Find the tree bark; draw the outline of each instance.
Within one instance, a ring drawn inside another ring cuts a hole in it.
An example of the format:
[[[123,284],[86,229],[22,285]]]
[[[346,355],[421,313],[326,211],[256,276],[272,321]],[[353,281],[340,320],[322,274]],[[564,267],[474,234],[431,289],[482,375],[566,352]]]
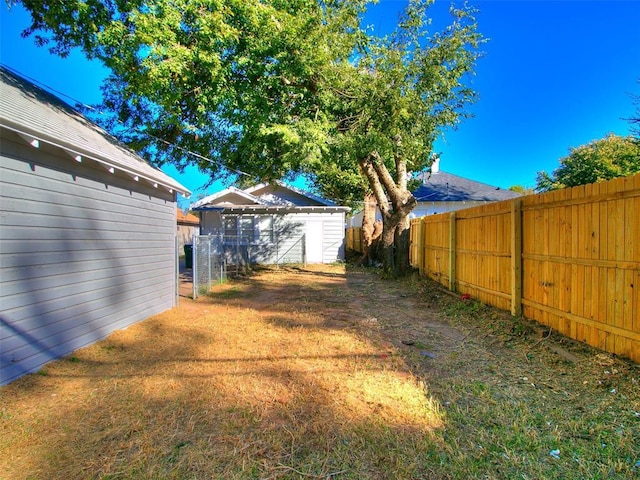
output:
[[[398,275],[403,276],[409,273],[410,269],[409,255],[410,243],[410,219],[407,214],[399,223],[396,229],[395,242],[396,247],[395,250],[395,269]]]
[[[382,223],[380,220],[376,220],[376,215],[377,205],[375,197],[371,194],[367,194],[364,198],[363,221],[362,225],[363,239],[363,255],[360,261],[361,264],[369,265],[372,261],[376,259],[376,250],[375,245],[382,232]]]
[[[407,189],[406,163],[399,158],[395,158],[398,177],[398,184],[393,178],[380,158],[379,154],[374,151],[360,161],[360,166],[371,187],[381,213],[383,221],[383,228],[380,247],[383,263],[383,272],[389,276],[397,276],[406,274],[409,269],[409,246],[408,231],[409,221],[408,216],[417,203],[414,197]]]

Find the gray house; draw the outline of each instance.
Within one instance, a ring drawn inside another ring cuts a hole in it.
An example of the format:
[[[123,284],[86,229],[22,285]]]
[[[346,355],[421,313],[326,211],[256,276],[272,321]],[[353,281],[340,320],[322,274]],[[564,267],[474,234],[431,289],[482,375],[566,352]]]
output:
[[[192,210],[199,213],[201,220],[201,234],[206,235],[218,235],[222,239],[226,252],[234,251],[243,255],[245,260],[251,263],[271,264],[280,263],[331,263],[344,259],[345,237],[345,216],[349,209],[293,187],[278,183],[258,185],[244,190],[231,187],[201,200],[192,205]]]
[[[521,196],[521,194],[445,172],[439,169],[439,160],[435,160],[429,171],[419,174],[417,178],[421,181],[420,186],[412,192],[418,203],[411,213],[412,219],[439,213],[449,212],[481,205],[486,203],[507,200]],[[349,227],[361,227],[363,214],[361,211],[348,219]],[[378,212],[378,219],[382,218]]]
[[[110,333],[173,307],[177,302],[176,194],[190,194],[183,186],[146,162],[60,100],[2,67],[0,71],[0,384],[4,384],[24,374],[35,371],[47,362],[101,339]]]

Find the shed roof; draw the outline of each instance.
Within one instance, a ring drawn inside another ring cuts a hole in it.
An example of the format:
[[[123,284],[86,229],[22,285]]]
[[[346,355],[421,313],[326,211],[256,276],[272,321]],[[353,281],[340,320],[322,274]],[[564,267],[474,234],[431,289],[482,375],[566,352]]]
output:
[[[472,180],[442,171],[432,173],[430,172],[421,173],[418,177],[422,180],[422,185],[412,192],[418,202],[444,202],[467,201],[499,201],[511,199],[522,195],[515,192]]]
[[[273,184],[262,184],[242,190],[235,187],[230,187],[222,191],[204,198],[192,204],[191,209],[197,211],[213,210],[228,213],[279,213],[302,212],[306,213],[315,212],[349,212],[349,207],[340,206],[309,193],[282,183],[277,182]]]
[[[81,161],[88,159],[99,163],[112,173],[116,170],[124,172],[137,181],[146,181],[155,186],[161,186],[172,192],[176,191],[186,196],[190,195],[190,191],[178,182],[137,155],[112,136],[55,96],[5,68],[0,66],[0,125],[21,135],[33,145],[43,142],[59,147],[68,153],[71,160]]]
[[[215,205],[219,206],[244,205],[267,205],[262,200],[241,189],[231,186],[221,191],[203,198],[192,204],[191,208],[195,210],[201,207]]]

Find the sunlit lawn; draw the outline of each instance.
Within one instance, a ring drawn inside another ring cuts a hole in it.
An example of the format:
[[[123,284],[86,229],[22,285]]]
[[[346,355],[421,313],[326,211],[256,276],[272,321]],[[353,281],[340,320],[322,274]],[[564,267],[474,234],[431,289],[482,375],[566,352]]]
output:
[[[0,479],[228,479],[309,478],[328,479],[493,478],[631,478],[638,473],[640,434],[638,370],[632,365],[614,362],[599,369],[584,368],[585,378],[562,386],[551,375],[576,375],[580,368],[562,363],[551,365],[544,383],[538,376],[545,361],[537,362],[533,378],[527,362],[539,350],[515,351],[509,359],[483,349],[478,330],[462,327],[464,310],[442,305],[441,322],[464,333],[454,344],[419,330],[407,330],[401,303],[388,301],[389,287],[370,272],[358,271],[345,276],[344,267],[335,266],[314,273],[292,270],[260,272],[249,279],[220,286],[199,301],[183,300],[180,307],[145,321],[0,389]],[[590,375],[608,368],[611,384],[602,389]],[[422,343],[407,347],[396,339],[419,335]],[[575,384],[591,387],[586,404]],[[438,353],[426,357],[423,348]]]

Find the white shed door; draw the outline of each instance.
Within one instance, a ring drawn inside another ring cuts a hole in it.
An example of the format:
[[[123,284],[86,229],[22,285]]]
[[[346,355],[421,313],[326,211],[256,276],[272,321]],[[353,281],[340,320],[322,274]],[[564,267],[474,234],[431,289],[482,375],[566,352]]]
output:
[[[305,240],[306,254],[306,259],[307,263],[323,263],[323,221],[307,221],[306,224]]]

